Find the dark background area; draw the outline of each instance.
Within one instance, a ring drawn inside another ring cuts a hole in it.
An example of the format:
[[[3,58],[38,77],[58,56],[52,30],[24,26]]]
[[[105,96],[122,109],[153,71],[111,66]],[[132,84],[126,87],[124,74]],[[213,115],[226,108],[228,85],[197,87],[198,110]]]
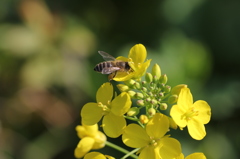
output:
[[[0,159],[57,159],[74,158],[73,152],[79,140],[75,131],[75,126],[80,124],[80,109],[86,102],[95,102],[95,94],[100,85],[107,81],[107,77],[93,71],[93,67],[103,60],[96,51],[101,50],[107,52],[114,56],[127,56],[131,47],[138,43],[144,44],[148,52],[148,59],[152,59],[150,70],[154,63],[158,63],[163,73],[168,75],[168,84],[172,86],[183,83],[188,85],[192,92],[195,101],[200,99],[205,100],[209,103],[212,109],[212,120],[206,125],[207,135],[202,141],[195,141],[189,136],[187,131],[173,131],[172,136],[181,142],[184,155],[199,151],[204,153],[208,159],[239,159],[240,139],[239,118],[240,108],[240,80],[239,75],[240,61],[240,0],[213,0],[209,1],[203,0],[196,0],[130,1],[105,0],[101,1],[93,0],[86,1],[78,0],[73,1],[61,0],[44,1],[40,0],[0,0]],[[117,154],[113,150],[105,147],[101,152],[111,155]],[[120,138],[116,140],[108,139],[122,145]]]

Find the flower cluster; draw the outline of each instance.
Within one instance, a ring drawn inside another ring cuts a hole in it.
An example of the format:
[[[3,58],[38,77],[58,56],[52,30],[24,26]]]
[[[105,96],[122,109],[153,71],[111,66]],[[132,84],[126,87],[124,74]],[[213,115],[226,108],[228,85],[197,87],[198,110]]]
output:
[[[193,98],[189,88],[184,84],[178,85],[172,88],[167,83],[168,79],[166,74],[161,74],[161,70],[158,64],[154,65],[150,73],[145,73],[150,64],[151,60],[146,60],[147,54],[145,47],[140,43],[130,49],[128,58],[122,57],[116,59],[127,62],[133,71],[128,72],[117,72],[113,80],[122,82],[116,85],[120,92],[117,96],[115,92],[112,84],[108,82],[103,84],[98,90],[96,94],[96,102],[87,103],[83,107],[81,111],[82,126],[77,126],[76,129],[81,140],[75,150],[75,157],[80,158],[84,156],[85,159],[95,158],[106,159],[114,159],[114,157],[102,154],[98,152],[89,152],[90,150],[104,147],[105,145],[110,146],[124,153],[123,159],[129,157],[143,159],[184,159],[182,151],[181,144],[176,138],[170,136],[172,129],[178,129],[183,130],[186,126],[191,137],[196,140],[202,140],[206,135],[205,125],[210,121],[211,113],[210,107],[206,101],[200,100],[193,102]],[[113,138],[122,136],[122,141],[125,145],[134,149],[130,152],[122,148],[107,141],[106,136]],[[205,154],[197,152],[189,155],[185,159],[192,159],[196,158],[201,159],[206,159]],[[99,131],[97,125],[101,121],[104,134]],[[127,125],[126,119],[132,121]]]

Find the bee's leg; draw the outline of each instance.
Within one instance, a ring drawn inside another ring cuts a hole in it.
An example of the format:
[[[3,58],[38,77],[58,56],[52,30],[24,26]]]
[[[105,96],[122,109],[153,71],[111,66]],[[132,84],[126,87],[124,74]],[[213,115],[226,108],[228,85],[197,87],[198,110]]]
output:
[[[110,73],[112,74],[109,74],[108,78],[109,82],[111,82],[115,76],[115,73]]]
[[[117,71],[116,71],[112,74],[114,74],[113,77],[113,78],[117,75]]]
[[[112,80],[114,80],[112,79],[116,76],[117,72],[118,71],[114,72],[108,75],[110,76],[108,76],[109,82]]]

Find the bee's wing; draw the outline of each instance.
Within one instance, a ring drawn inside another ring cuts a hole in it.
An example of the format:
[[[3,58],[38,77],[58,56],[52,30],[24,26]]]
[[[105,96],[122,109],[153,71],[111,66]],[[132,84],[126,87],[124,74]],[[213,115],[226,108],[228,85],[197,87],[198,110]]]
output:
[[[105,61],[115,61],[116,59],[112,56],[107,53],[102,51],[98,51],[98,53],[102,56]]]
[[[120,68],[118,67],[106,67],[104,68],[103,68],[101,73],[104,74],[110,74],[118,70],[120,70]]]

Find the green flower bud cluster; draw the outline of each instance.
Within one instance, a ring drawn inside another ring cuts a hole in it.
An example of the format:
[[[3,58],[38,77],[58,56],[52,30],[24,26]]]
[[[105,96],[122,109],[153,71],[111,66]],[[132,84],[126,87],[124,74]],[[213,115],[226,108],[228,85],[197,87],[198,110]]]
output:
[[[167,83],[167,75],[165,74],[161,75],[161,70],[158,64],[156,64],[152,67],[152,71],[145,74],[145,80],[135,80],[131,79],[127,81],[124,82],[124,84],[119,84],[117,85],[118,89],[122,92],[127,92],[130,96],[133,99],[137,99],[136,103],[140,108],[145,107],[146,107],[146,115],[151,116],[157,112],[166,110],[168,108],[168,104],[172,104],[176,103],[177,99],[178,99],[176,94],[172,94],[171,87],[165,83]],[[134,108],[134,111],[136,111],[136,108]],[[136,114],[134,113],[129,113],[132,114]]]

